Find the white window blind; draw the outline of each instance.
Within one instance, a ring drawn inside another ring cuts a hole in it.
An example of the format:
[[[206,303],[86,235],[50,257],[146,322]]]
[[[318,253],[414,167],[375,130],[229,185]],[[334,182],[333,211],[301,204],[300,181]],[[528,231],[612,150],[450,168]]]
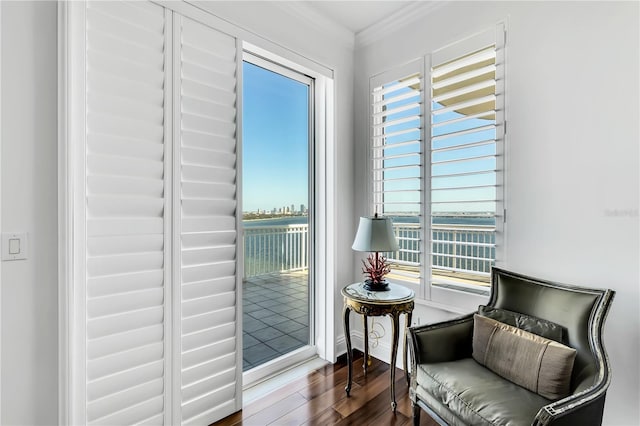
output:
[[[236,181],[236,40],[231,37],[187,18],[180,17],[178,21],[180,38],[179,52],[180,62],[180,112],[179,116],[180,146],[177,160],[180,171],[180,287],[181,299],[179,309],[181,313],[181,424],[209,424],[238,410],[240,386],[238,366],[236,286],[237,282]]]
[[[86,392],[77,392],[87,401],[82,406],[83,416],[75,419],[82,423],[103,424],[162,423],[164,418],[165,336],[165,269],[166,265],[165,204],[164,192],[166,187],[164,122],[165,16],[163,8],[146,2],[87,2],[86,14],[86,336],[79,336],[78,349],[86,353]]]
[[[432,284],[438,286],[453,286],[458,289],[488,288],[489,271],[496,258],[496,234],[502,224],[497,218],[502,215],[502,167],[504,131],[503,84],[503,62],[504,32],[501,26],[435,52],[431,58],[431,167],[430,203],[432,235],[431,248],[431,262]]]
[[[422,159],[423,153],[422,130],[423,114],[422,75],[423,61],[415,61],[392,72],[379,75],[371,79],[372,111],[372,156],[373,208],[385,216],[391,217],[400,248],[397,253],[389,253],[388,257],[393,264],[392,277],[397,280],[419,283],[421,274],[423,236],[421,220],[422,214]]]

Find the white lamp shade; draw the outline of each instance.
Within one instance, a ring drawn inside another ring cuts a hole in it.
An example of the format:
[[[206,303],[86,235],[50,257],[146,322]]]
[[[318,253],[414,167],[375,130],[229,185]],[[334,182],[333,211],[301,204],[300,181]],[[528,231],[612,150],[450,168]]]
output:
[[[382,217],[361,217],[356,235],[352,247],[353,250],[367,252],[388,252],[397,251],[399,247],[393,231],[391,219]]]

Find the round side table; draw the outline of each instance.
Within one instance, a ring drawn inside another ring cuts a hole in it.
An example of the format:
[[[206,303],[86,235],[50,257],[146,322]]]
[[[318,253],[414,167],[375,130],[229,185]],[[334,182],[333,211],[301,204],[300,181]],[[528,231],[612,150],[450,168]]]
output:
[[[405,330],[403,342],[403,365],[407,382],[409,381],[409,375],[407,367],[407,355],[406,328],[411,324],[412,312],[414,308],[414,292],[407,288],[393,283],[389,283],[389,289],[385,291],[369,291],[363,288],[363,283],[354,283],[343,288],[342,293],[344,300],[344,329],[347,348],[348,375],[345,390],[349,396],[352,382],[352,362],[353,358],[350,333],[349,316],[352,310],[357,313],[363,315],[364,325],[364,363],[363,368],[366,376],[368,357],[368,330],[367,317],[372,316],[390,316],[392,325],[392,340],[390,370],[391,407],[394,412],[397,406],[395,398],[395,367],[398,347],[399,319],[400,314],[405,313]]]

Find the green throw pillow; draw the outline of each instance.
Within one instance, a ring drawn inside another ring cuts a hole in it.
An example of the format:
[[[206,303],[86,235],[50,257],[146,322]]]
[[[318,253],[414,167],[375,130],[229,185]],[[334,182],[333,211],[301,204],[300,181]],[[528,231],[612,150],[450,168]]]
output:
[[[520,313],[498,308],[488,307],[480,304],[478,314],[494,319],[501,322],[526,331],[562,343],[566,343],[565,337],[564,327],[550,321]]]
[[[560,343],[480,315],[474,313],[473,348],[473,358],[479,363],[485,366],[497,374],[517,384],[550,400],[556,400],[569,395],[572,370],[576,354],[576,350]]]

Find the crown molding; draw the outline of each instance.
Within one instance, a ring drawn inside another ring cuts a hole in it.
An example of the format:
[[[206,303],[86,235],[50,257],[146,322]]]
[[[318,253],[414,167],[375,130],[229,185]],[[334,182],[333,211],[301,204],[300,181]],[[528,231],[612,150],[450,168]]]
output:
[[[364,47],[386,37],[391,33],[396,31],[412,23],[429,15],[449,2],[448,0],[433,0],[429,1],[416,1],[400,9],[386,17],[380,21],[356,33],[355,38],[355,48]]]
[[[353,50],[355,46],[355,34],[347,28],[328,18],[320,13],[314,8],[303,1],[274,1],[269,3],[297,19],[301,20],[307,25],[320,31],[325,33],[327,37],[333,38],[344,47]]]

